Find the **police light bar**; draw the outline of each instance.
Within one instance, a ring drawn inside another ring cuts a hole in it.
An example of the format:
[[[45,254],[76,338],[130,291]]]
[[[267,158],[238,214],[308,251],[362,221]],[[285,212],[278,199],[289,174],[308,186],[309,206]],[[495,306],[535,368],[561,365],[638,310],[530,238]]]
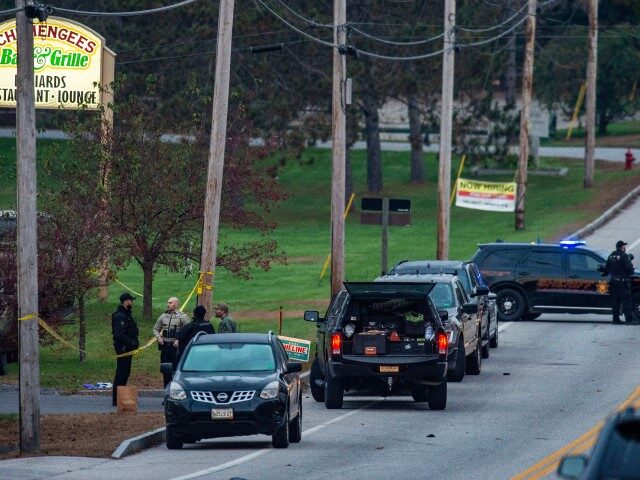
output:
[[[582,240],[562,240],[559,244],[565,248],[570,248],[575,247],[581,245],[586,245],[586,241]]]

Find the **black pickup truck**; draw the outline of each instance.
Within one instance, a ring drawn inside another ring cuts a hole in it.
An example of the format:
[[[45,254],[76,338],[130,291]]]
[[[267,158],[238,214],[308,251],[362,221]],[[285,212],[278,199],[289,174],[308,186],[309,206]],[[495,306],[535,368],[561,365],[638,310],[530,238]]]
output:
[[[448,338],[438,312],[428,294],[436,283],[378,282],[357,283],[345,282],[345,288],[333,298],[325,317],[321,318],[317,311],[307,311],[304,316],[305,320],[318,323],[317,355],[313,362],[310,377],[312,396],[317,401],[323,401],[328,409],[342,408],[344,391],[352,389],[373,389],[387,395],[407,388],[416,402],[428,402],[430,410],[445,410],[447,395],[447,360]]]

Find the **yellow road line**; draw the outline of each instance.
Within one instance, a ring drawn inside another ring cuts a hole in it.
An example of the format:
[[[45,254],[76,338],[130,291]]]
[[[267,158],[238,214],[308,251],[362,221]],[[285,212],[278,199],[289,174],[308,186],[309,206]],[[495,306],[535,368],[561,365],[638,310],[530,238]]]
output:
[[[541,478],[554,470],[557,466],[560,459],[565,455],[571,452],[575,453],[587,450],[592,445],[604,422],[600,421],[585,434],[556,451],[552,453],[524,471],[511,478],[511,480],[535,480]],[[640,397],[640,387],[637,387],[625,401],[617,407],[616,411],[620,411],[634,404]]]

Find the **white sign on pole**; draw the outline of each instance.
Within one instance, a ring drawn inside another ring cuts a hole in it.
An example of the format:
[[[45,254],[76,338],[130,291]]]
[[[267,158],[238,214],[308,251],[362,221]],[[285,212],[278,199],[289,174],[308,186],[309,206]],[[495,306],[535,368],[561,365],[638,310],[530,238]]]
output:
[[[487,182],[458,178],[457,185],[456,206],[466,208],[481,210],[504,212],[511,212],[515,211],[515,203],[517,186],[515,182]]]

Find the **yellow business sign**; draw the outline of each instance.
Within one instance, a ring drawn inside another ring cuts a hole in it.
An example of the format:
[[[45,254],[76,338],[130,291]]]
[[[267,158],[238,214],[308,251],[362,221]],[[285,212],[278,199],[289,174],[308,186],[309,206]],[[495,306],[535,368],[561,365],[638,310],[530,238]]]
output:
[[[104,39],[92,30],[78,23],[68,20],[49,16],[47,23],[33,24],[34,48],[34,73],[36,108],[61,108],[76,109],[83,105],[91,109],[98,108],[101,100],[99,86],[102,76],[102,60]],[[16,104],[17,40],[16,21],[14,19],[0,24],[0,107],[15,108]]]

